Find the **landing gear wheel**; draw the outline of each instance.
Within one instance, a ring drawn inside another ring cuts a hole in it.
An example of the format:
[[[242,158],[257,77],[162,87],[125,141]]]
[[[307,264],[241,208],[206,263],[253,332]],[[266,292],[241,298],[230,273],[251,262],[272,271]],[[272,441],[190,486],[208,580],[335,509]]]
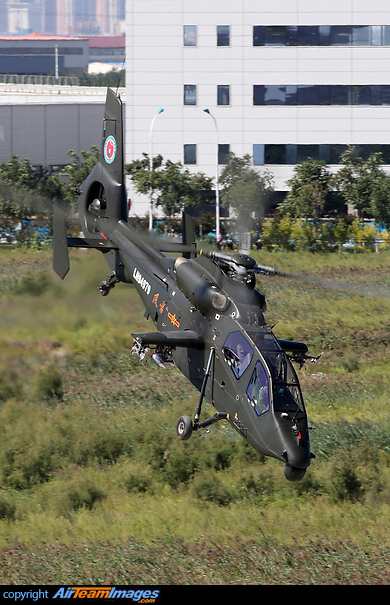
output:
[[[177,423],[177,427],[176,428],[178,437],[183,441],[187,440],[191,437],[193,430],[193,424],[191,418],[188,416],[183,416],[181,417],[180,417]]]

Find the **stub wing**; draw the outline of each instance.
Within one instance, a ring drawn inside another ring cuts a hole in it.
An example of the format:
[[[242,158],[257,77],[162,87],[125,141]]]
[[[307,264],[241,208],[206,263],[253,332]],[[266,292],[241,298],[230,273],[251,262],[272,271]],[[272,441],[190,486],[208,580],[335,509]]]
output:
[[[141,333],[133,333],[132,336],[137,342],[143,346],[147,346],[154,345],[159,346],[186,347],[203,349],[205,345],[203,337],[195,331],[189,330],[180,330],[176,331],[157,332]]]

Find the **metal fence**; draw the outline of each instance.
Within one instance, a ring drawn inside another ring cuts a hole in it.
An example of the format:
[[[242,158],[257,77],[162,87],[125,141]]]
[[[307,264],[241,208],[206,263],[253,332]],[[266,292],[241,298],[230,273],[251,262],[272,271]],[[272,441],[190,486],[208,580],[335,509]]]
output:
[[[44,85],[53,85],[76,86],[80,86],[80,79],[76,76],[62,76],[56,77],[53,75],[31,75],[9,74],[0,74],[0,84],[21,84]]]

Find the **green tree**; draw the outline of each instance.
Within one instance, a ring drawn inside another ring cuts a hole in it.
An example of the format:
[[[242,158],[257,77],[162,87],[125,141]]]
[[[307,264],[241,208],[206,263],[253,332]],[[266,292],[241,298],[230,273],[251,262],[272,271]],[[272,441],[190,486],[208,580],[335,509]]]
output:
[[[339,172],[335,175],[335,184],[345,201],[359,211],[360,215],[368,214],[373,216],[377,221],[384,224],[390,230],[390,176],[384,171],[383,167],[384,161],[381,153],[372,153],[367,160],[355,156],[355,147],[350,147],[339,157],[342,167]]]
[[[37,173],[27,159],[19,160],[15,154],[8,163],[0,164],[0,238],[10,241],[16,240],[20,243],[32,243],[34,236],[40,245],[40,236],[36,236],[38,228],[50,233],[52,227],[50,218],[53,201],[62,200],[64,195],[63,184],[56,176],[48,174],[44,171]],[[28,225],[24,222],[27,218],[29,220]]]
[[[138,193],[148,195],[156,195],[156,205],[161,207],[166,217],[171,219],[185,208],[193,206],[201,201],[200,191],[210,190],[212,186],[212,180],[203,173],[192,173],[179,162],[174,163],[169,160],[164,162],[163,157],[159,155],[153,158],[153,168],[151,172],[149,156],[143,152],[143,158],[125,165],[125,173],[129,175]]]
[[[378,223],[383,223],[388,231],[390,231],[390,176],[382,170],[381,170],[373,184],[370,202],[370,209],[371,213]]]
[[[377,180],[383,178],[384,174],[382,167],[383,161],[381,153],[374,153],[366,160],[355,156],[355,148],[351,146],[340,156],[341,168],[335,176],[334,181],[336,187],[346,202],[351,205],[362,214],[366,212],[370,213],[373,192],[376,185]]]
[[[95,165],[98,163],[100,155],[99,149],[95,146],[91,146],[90,151],[81,151],[79,155],[73,150],[67,151],[71,159],[71,163],[67,165],[61,175],[62,177],[66,177],[67,181],[64,187],[64,198],[66,202],[76,204],[78,196],[78,191],[80,186],[87,177]]]
[[[290,189],[285,199],[278,208],[281,214],[287,215],[295,218],[299,217],[312,220],[316,234],[318,229],[319,221],[326,213],[326,206],[331,196],[333,182],[333,178],[324,161],[310,159],[295,166],[293,177],[287,183]]]
[[[254,215],[258,215],[263,216],[266,203],[274,189],[272,174],[268,171],[261,174],[252,168],[252,158],[248,153],[242,157],[237,157],[234,153],[230,153],[227,159],[227,163],[222,171],[220,179],[221,191],[221,202],[224,206],[232,208],[236,214],[240,226],[245,226],[245,230],[250,229]]]

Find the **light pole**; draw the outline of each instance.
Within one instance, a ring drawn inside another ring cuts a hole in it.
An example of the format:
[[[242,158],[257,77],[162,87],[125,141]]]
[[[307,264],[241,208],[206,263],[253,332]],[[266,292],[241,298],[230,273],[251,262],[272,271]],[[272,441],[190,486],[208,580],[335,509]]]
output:
[[[218,243],[218,237],[220,233],[220,213],[219,190],[219,136],[217,123],[215,118],[208,108],[205,108],[203,111],[212,117],[215,126],[216,134],[216,237]]]
[[[152,141],[153,129],[156,118],[165,110],[163,108],[159,108],[152,120],[150,128],[150,151],[149,162],[151,177],[152,179],[153,165],[153,145]],[[149,230],[153,230],[153,187],[151,188],[150,199],[149,224]]]

